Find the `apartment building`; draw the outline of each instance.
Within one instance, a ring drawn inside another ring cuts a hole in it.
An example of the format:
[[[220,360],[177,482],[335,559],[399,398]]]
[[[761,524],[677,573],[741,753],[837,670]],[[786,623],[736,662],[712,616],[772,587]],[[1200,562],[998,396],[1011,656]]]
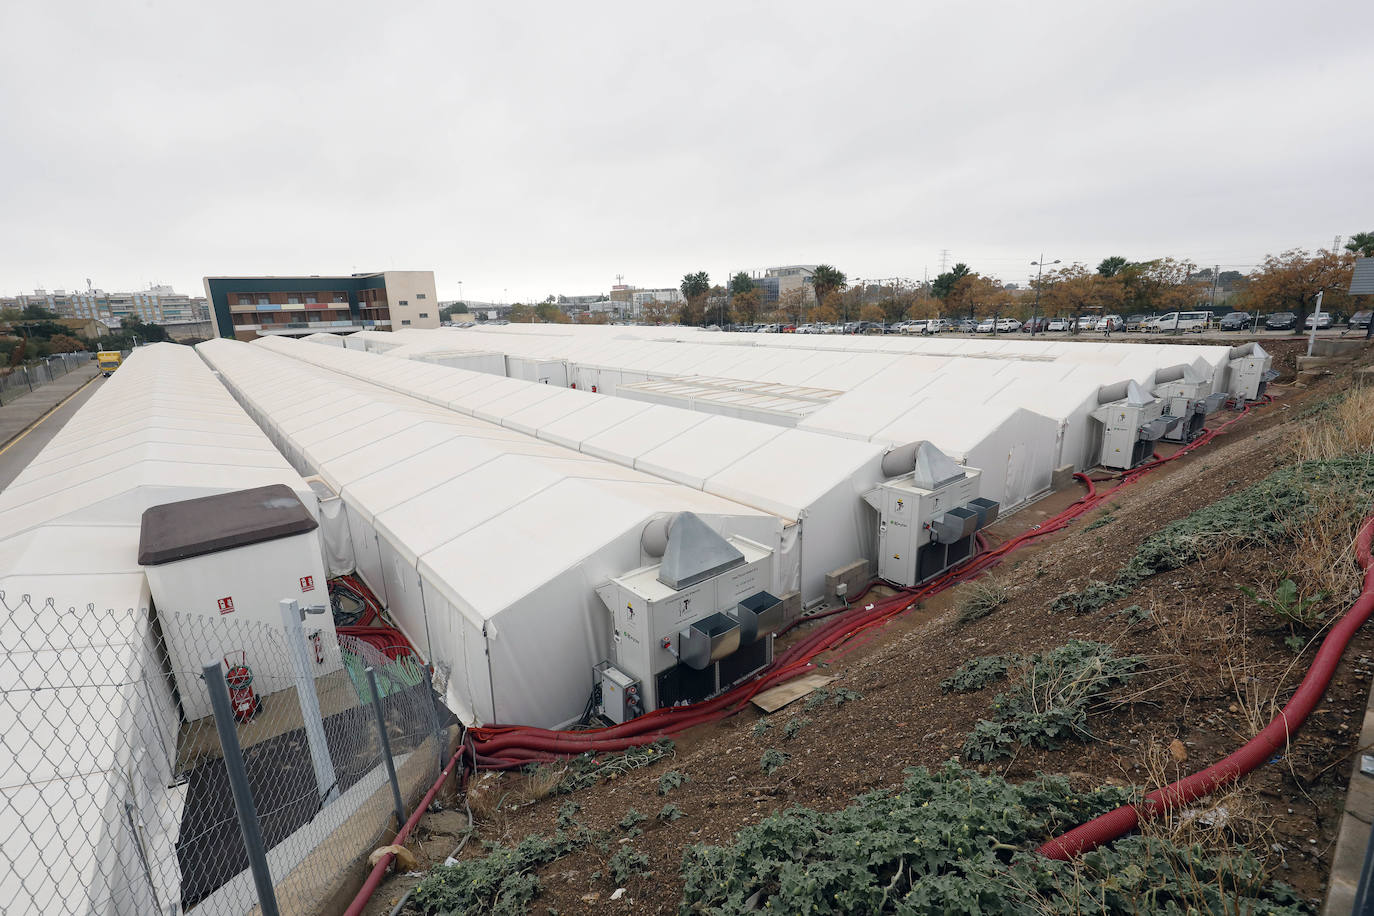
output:
[[[250,340],[260,336],[302,336],[314,333],[350,333],[361,330],[391,330],[404,327],[439,328],[439,305],[433,271],[384,271],[343,275],[232,277],[206,277],[204,283],[216,336]]]
[[[766,269],[764,279],[777,279],[778,295],[783,295],[794,289],[800,289],[804,291],[809,299],[814,300],[814,289],[813,282],[816,265],[790,265]]]

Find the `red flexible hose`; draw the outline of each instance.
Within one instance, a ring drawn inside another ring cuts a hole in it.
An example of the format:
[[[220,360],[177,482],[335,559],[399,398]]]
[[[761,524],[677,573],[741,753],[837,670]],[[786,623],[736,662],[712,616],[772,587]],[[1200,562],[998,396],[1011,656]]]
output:
[[[1124,806],[1085,823],[1042,845],[1038,851],[1048,858],[1064,860],[1118,838],[1136,828],[1141,821],[1206,795],[1250,772],[1287,744],[1291,737],[1302,725],[1326,690],[1343,653],[1353,635],[1374,610],[1374,563],[1370,563],[1371,540],[1374,536],[1374,514],[1365,519],[1356,539],[1357,560],[1365,573],[1361,595],[1325,637],[1307,674],[1287,704],[1265,728],[1236,751],[1204,770],[1150,793],[1141,804]]]

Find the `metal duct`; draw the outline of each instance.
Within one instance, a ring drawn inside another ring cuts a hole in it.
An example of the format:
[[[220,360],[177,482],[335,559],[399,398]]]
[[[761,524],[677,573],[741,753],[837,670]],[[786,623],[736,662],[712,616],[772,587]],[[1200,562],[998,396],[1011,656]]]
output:
[[[1105,404],[1120,400],[1126,397],[1128,388],[1132,381],[1128,380],[1099,387],[1097,398],[1098,404]]]
[[[1185,377],[1193,371],[1191,366],[1187,364],[1178,364],[1158,371],[1155,376],[1155,384],[1161,384],[1178,380]]]
[[[1251,342],[1231,348],[1228,354],[1228,359],[1235,359],[1242,358],[1254,355],[1261,356],[1267,355],[1259,345],[1258,342]]]
[[[659,569],[658,581],[675,590],[680,590],[745,562],[744,554],[692,512],[682,511],[675,517]]]
[[[647,556],[658,558],[664,555],[675,516],[666,515],[654,519],[647,523],[641,535],[641,548]]]
[[[881,467],[884,478],[891,478],[900,476],[912,471],[915,465],[916,454],[926,443],[924,439],[890,449],[883,457]]]

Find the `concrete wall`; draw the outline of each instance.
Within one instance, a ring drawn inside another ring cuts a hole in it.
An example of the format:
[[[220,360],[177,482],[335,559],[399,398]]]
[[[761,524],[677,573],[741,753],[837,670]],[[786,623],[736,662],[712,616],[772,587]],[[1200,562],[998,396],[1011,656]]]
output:
[[[404,327],[433,329],[440,327],[439,305],[433,271],[384,271],[383,274],[393,331]]]

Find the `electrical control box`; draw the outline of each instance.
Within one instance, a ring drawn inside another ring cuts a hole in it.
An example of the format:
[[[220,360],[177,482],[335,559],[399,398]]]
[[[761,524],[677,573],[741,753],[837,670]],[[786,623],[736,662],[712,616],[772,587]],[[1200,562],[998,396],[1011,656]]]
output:
[[[923,443],[915,458],[913,471],[878,485],[864,495],[865,500],[879,513],[877,576],[902,587],[914,587],[973,555],[975,532],[996,520],[999,503],[978,496],[981,471],[958,465],[929,443]]]
[[[597,711],[612,723],[619,724],[629,721],[645,711],[640,693],[640,682],[604,662],[595,669],[596,685],[599,690],[600,700]]]
[[[613,629],[607,672],[599,675],[607,718],[615,719],[607,689],[612,670],[635,683],[642,705],[640,712],[702,699],[728,687],[772,661],[772,634],[782,624],[782,602],[773,596],[774,551],[745,537],[720,535],[691,513],[682,512],[674,520],[662,562],[628,572],[598,587],[596,592],[611,614]]]

